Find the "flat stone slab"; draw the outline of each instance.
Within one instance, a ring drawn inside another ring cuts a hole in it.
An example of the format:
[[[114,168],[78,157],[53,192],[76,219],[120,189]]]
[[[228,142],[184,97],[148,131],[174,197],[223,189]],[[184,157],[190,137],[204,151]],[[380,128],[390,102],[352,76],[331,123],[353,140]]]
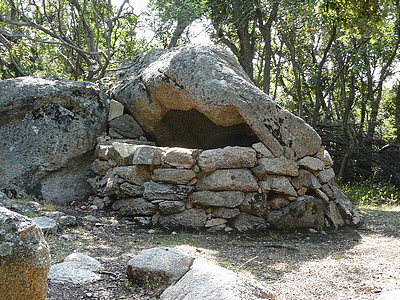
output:
[[[249,299],[254,300],[269,299],[271,293],[264,287],[260,284],[248,278],[243,277],[233,272],[208,261],[201,259],[196,259],[190,271],[185,274],[176,284],[169,287],[161,294],[160,300],[240,300]]]
[[[202,190],[227,191],[241,191],[246,192],[257,191],[259,187],[251,171],[247,169],[226,169],[222,170],[217,170],[214,172],[204,176],[205,177],[200,178],[197,184],[197,189]]]
[[[31,219],[35,222],[35,223],[42,231],[43,233],[52,232],[50,233],[55,233],[57,230],[58,226],[57,222],[53,219],[45,216],[40,216],[42,217],[35,217]]]
[[[239,146],[231,147],[229,146],[222,149],[217,149],[207,150],[202,152],[199,157],[198,164],[201,169],[206,172],[212,171],[218,169],[248,168],[254,167],[257,161],[256,154],[256,150],[246,147],[237,147]]]
[[[182,185],[162,184],[154,182],[147,182],[143,185],[144,187],[144,198],[151,200],[183,200],[193,191],[194,187],[190,186]]]
[[[222,191],[218,192],[208,191],[199,191],[191,194],[188,199],[191,203],[195,204],[199,204],[205,206],[212,206],[232,208],[239,206],[244,200],[245,196],[243,192],[239,191]]]
[[[51,266],[48,276],[48,279],[53,282],[62,283],[70,283],[74,284],[81,285],[92,283],[101,279],[100,275],[95,273],[100,271],[104,269],[101,263],[97,260],[81,253],[72,253],[64,259],[64,262],[57,264]]]

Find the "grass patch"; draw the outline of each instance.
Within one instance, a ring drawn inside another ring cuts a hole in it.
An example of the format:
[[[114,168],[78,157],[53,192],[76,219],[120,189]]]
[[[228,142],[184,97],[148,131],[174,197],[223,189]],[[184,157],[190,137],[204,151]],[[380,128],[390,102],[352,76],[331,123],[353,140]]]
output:
[[[29,218],[39,217],[38,216],[38,214],[31,212],[25,212],[27,213],[23,213],[23,215]]]
[[[367,181],[359,182],[347,183],[342,185],[342,189],[352,203],[357,206],[388,206],[399,205],[400,191],[397,187],[392,184],[388,183],[376,183],[369,180],[365,180]]]
[[[51,203],[44,203],[43,205],[43,209],[46,211],[56,211],[57,209],[55,205]]]

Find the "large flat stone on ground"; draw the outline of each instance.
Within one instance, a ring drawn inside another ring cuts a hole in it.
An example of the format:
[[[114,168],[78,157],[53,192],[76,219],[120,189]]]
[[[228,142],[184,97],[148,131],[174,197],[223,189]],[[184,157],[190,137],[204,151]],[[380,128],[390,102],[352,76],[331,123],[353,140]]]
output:
[[[97,281],[101,279],[101,276],[97,273],[105,268],[101,264],[98,260],[81,253],[72,253],[64,259],[63,263],[56,264],[51,266],[48,278],[50,281],[58,283],[70,283],[78,285],[82,285],[92,283]]]
[[[171,285],[176,283],[185,273],[189,271],[194,259],[181,251],[173,248],[165,247],[161,247],[159,248],[154,248],[146,250],[137,255],[128,262],[126,273],[133,282],[140,285],[150,285],[155,289],[164,289]]]
[[[166,289],[161,295],[160,300],[243,300],[248,299],[255,300],[268,299],[272,295],[265,287],[251,279],[243,277],[233,272],[208,261],[200,259],[196,259],[193,264],[192,268],[175,284]]]

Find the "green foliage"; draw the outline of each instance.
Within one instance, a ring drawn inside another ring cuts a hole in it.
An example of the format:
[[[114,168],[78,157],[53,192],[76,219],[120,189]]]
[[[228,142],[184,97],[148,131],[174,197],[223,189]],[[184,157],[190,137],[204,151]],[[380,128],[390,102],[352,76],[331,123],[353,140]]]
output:
[[[38,217],[38,214],[31,212],[27,212],[22,214],[30,218]]]
[[[55,211],[57,210],[56,206],[52,203],[44,203],[43,205],[43,209],[46,211]]]
[[[135,31],[138,20],[131,7],[126,1],[119,7],[114,6],[110,1],[104,0],[47,0],[39,2],[30,0],[24,0],[17,2],[13,0],[8,0],[0,5],[0,48],[0,75],[3,79],[27,75],[36,76],[50,76],[80,80],[95,81],[105,76],[108,68],[112,66],[114,61],[125,57],[127,53],[139,53],[143,42],[135,38]]]
[[[200,18],[205,14],[207,0],[176,0],[172,1],[168,0],[150,0],[148,6],[150,11],[147,14],[147,22],[155,33],[155,37],[157,40],[157,45],[165,48],[170,48],[182,43],[188,42],[190,39],[187,32],[185,36],[184,33],[194,21]]]
[[[400,194],[400,190],[394,185],[390,183],[374,182],[371,180],[364,180],[366,181],[347,183],[342,185],[342,189],[352,203],[357,206],[395,205],[399,205]]]

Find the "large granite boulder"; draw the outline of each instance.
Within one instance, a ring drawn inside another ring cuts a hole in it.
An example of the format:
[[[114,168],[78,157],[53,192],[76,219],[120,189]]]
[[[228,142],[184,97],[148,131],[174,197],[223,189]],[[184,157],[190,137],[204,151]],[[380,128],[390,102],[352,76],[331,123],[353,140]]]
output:
[[[165,247],[161,247],[159,248],[154,248],[143,251],[128,262],[126,272],[129,278],[135,283],[141,285],[150,286],[154,289],[164,290],[169,286],[176,283],[181,277],[189,271],[194,259],[181,251],[173,248]]]
[[[253,84],[231,53],[221,48],[210,45],[187,45],[167,50],[153,50],[135,60],[130,67],[120,78],[112,93],[112,97],[124,105],[147,133],[151,135],[160,146],[176,146],[207,149],[229,146],[249,146],[255,142],[261,141],[277,157],[286,154],[295,160],[316,154],[320,150],[321,140],[317,133],[301,119],[279,106]]]
[[[106,126],[109,103],[108,97],[96,86],[87,82],[74,82],[27,77],[16,78],[16,79],[0,81],[0,139],[2,147],[0,153],[0,188],[14,189],[18,192],[28,192],[55,202],[62,202],[87,197],[89,190],[86,180],[91,174],[91,165],[93,161],[93,151],[97,138]]]
[[[48,246],[40,229],[31,219],[2,207],[0,207],[0,283],[0,299],[15,300],[27,299],[34,300],[41,300],[46,299],[47,289],[47,276],[50,266],[50,254]]]

